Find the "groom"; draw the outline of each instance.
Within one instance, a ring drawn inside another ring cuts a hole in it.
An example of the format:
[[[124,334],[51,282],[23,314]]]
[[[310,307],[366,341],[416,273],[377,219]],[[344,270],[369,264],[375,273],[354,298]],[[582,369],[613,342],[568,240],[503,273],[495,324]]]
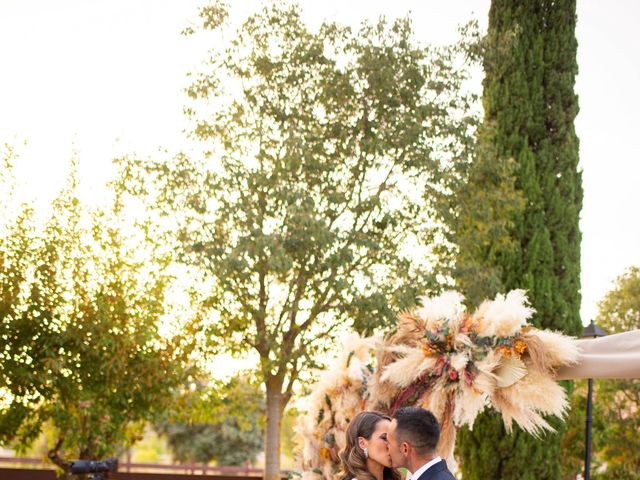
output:
[[[447,467],[446,462],[435,453],[440,434],[440,427],[434,415],[429,411],[422,408],[407,407],[396,410],[388,434],[388,441],[393,467],[405,467],[412,473],[410,480],[456,480]]]

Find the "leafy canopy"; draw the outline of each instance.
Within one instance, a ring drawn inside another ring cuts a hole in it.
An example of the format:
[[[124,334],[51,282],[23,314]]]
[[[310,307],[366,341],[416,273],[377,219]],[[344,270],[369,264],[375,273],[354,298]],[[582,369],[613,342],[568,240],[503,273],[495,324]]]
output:
[[[3,400],[0,404],[0,442],[13,442],[21,449],[27,448],[40,433],[45,423],[52,425],[56,433],[55,445],[51,445],[50,458],[63,469],[72,458],[96,459],[115,454],[133,442],[141,432],[143,423],[168,406],[175,388],[187,373],[188,347],[185,338],[160,335],[159,324],[166,313],[165,292],[171,280],[162,266],[154,267],[141,255],[148,243],[140,237],[135,244],[124,233],[121,220],[121,198],[117,193],[111,210],[88,213],[76,197],[75,163],[68,184],[54,203],[51,216],[42,231],[34,227],[30,210],[26,209],[0,238],[0,388]]]
[[[254,462],[264,443],[264,394],[256,383],[249,381],[243,376],[239,376],[227,382],[214,381],[193,391],[186,392],[179,401],[181,405],[178,416],[170,416],[156,424],[157,431],[166,436],[175,460],[182,463],[208,463],[215,460],[218,465],[241,465]]]
[[[198,160],[184,154],[159,162],[122,158],[121,167],[133,192],[151,197],[149,204],[176,222],[174,233],[181,243],[181,260],[197,267],[211,283],[206,303],[217,312],[210,333],[219,348],[240,352],[252,348],[260,354],[263,378],[288,379],[287,396],[301,369],[315,364],[316,355],[342,326],[350,324],[366,333],[392,322],[397,311],[413,304],[418,293],[439,286],[434,276],[432,247],[437,230],[435,191],[447,189],[444,179],[451,163],[468,153],[477,119],[470,112],[470,99],[461,93],[466,72],[454,66],[464,47],[433,49],[416,44],[409,19],[363,25],[358,31],[332,23],[325,23],[314,33],[301,21],[299,6],[274,2],[249,18],[234,34],[220,35],[220,48],[214,50],[187,90],[191,100],[185,110],[194,123],[193,135],[204,147],[207,155]],[[225,6],[216,4],[201,10],[204,29],[227,31]]]

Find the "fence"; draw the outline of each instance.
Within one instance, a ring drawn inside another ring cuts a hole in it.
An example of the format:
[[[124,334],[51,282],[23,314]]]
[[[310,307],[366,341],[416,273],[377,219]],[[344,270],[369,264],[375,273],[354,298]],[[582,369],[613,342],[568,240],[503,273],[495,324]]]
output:
[[[130,473],[119,472],[115,473],[109,473],[108,480],[183,480],[187,479],[192,480],[242,480],[246,479],[259,480],[260,477],[227,476],[194,474],[160,473],[140,473],[136,472]],[[57,480],[56,471],[48,469],[32,469],[10,468],[0,468],[0,480]]]
[[[119,462],[118,472],[109,475],[109,479],[120,480],[186,480],[185,476],[189,480],[257,480],[263,476],[263,470],[249,467],[212,466],[208,465],[166,465],[146,463],[139,463]],[[42,459],[34,458],[0,457],[0,480],[54,480],[56,476],[51,464],[45,463]],[[283,479],[287,477],[287,472],[283,472]]]

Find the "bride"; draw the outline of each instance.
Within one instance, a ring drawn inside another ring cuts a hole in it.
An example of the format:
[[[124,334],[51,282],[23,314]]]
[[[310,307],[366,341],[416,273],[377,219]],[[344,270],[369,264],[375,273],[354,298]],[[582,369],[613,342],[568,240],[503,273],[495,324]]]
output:
[[[391,458],[389,452],[387,437],[388,430],[391,424],[391,418],[381,413],[373,411],[364,411],[357,414],[350,422],[346,432],[346,446],[339,454],[342,470],[336,478],[340,480],[401,480],[401,475],[399,471],[391,467]]]

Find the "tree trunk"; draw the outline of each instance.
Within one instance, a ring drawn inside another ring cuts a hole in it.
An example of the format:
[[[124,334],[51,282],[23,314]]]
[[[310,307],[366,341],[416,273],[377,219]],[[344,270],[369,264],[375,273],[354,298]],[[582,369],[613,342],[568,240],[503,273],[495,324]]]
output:
[[[282,416],[285,405],[284,396],[282,392],[282,380],[273,377],[265,381],[266,391],[266,421],[267,419],[265,438],[265,463],[264,480],[280,480],[280,437]]]
[[[56,478],[60,480],[66,480],[71,479],[70,467],[70,463],[64,459],[60,455],[60,450],[62,446],[64,439],[63,437],[60,437],[56,443],[56,445],[49,450],[47,454],[50,461],[61,469],[56,472]]]

